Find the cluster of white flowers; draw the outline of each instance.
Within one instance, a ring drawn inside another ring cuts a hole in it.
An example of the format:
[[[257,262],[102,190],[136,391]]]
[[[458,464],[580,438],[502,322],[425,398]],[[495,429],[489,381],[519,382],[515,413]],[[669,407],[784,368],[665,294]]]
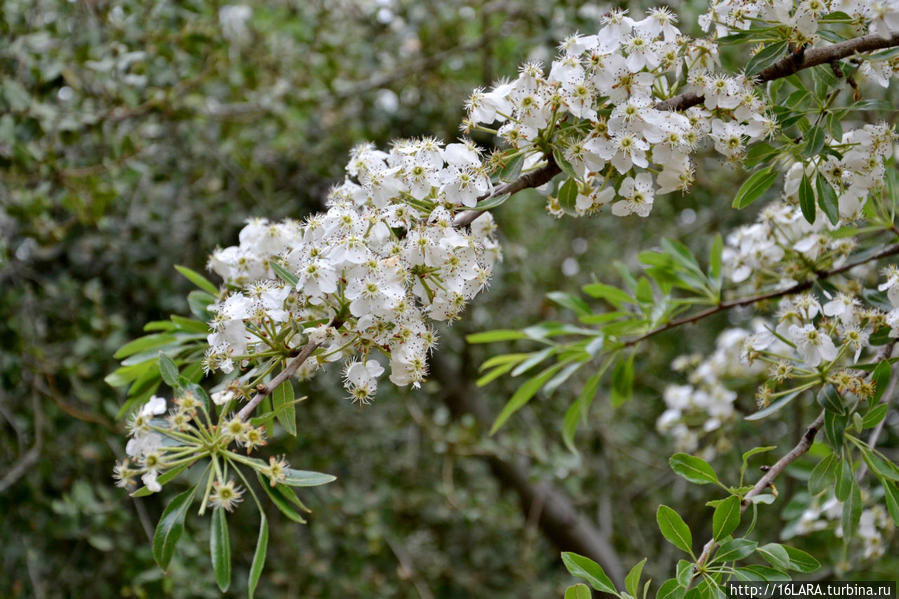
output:
[[[715,350],[705,358],[695,355],[678,356],[671,365],[674,370],[688,373],[688,385],[672,384],[667,386],[662,395],[667,408],[657,420],[657,430],[671,436],[678,450],[690,453],[699,451],[705,459],[712,459],[717,453],[727,451],[730,447],[729,436],[725,426],[736,421],[737,413],[733,405],[738,395],[726,387],[727,381],[754,376],[763,371],[764,366],[759,363],[749,364],[741,358],[745,341],[753,334],[739,327],[723,331],[716,340]],[[753,324],[755,332],[764,331],[764,321],[758,318]],[[711,435],[714,441],[704,440],[703,435]]]
[[[803,535],[823,530],[832,529],[838,538],[843,538],[842,521],[843,504],[832,495],[824,494],[812,499],[809,505],[801,514],[783,533],[786,538],[799,535]],[[875,560],[883,556],[888,545],[885,541],[891,537],[895,528],[892,519],[882,505],[875,505],[865,509],[861,513],[856,534],[862,545],[862,560]],[[851,564],[837,564],[838,573],[845,573]]]
[[[770,26],[784,28],[792,32],[792,40],[799,44],[814,42],[823,17],[839,12],[848,15],[857,35],[866,32],[886,37],[899,30],[899,2],[895,0],[803,0],[799,2],[792,0],[711,0],[708,12],[699,17],[699,25],[707,32],[713,25],[718,37],[766,24]]]
[[[310,217],[303,223],[253,220],[240,232],[240,245],[214,252],[208,266],[223,278],[230,293],[210,308],[215,313],[206,356],[207,369],[228,372],[238,363],[262,352],[291,350],[310,341],[326,346],[325,353],[305,364],[300,376],[309,376],[321,362],[360,356],[346,368],[346,387],[356,401],[365,402],[374,394],[383,366],[368,357],[380,354],[390,360],[390,380],[397,385],[418,384],[427,374],[427,354],[437,341],[426,321],[456,320],[467,302],[486,286],[500,251],[492,236],[495,226],[491,214],[483,214],[466,230],[453,226],[456,211],[475,205],[479,196],[491,191],[491,181],[477,149],[471,142],[443,144],[427,139],[398,141],[388,153],[363,144],[354,150],[346,170],[350,178],[330,192],[327,212]]]
[[[726,274],[735,283],[746,283],[746,287],[788,287],[795,284],[810,272],[809,264],[816,268],[840,266],[856,246],[852,238],[832,235],[838,228],[862,219],[864,205],[872,192],[883,187],[886,160],[891,156],[895,136],[888,124],[877,124],[845,132],[839,141],[831,139],[828,146],[832,151],[806,162],[794,162],[785,175],[782,201],[767,206],[760,214],[756,223],[738,228],[728,236],[723,258]],[[819,213],[813,224],[807,223],[799,204],[800,187],[805,176],[817,204],[819,190],[816,178],[823,177],[834,192],[839,214],[836,225]]]
[[[693,164],[689,155],[703,140],[711,140],[716,150],[730,159],[740,159],[748,141],[764,138],[777,129],[750,80],[742,76],[732,77],[716,73],[718,51],[715,43],[685,37],[676,26],[676,17],[665,8],[655,8],[639,21],[628,16],[626,10],[614,10],[604,17],[604,27],[595,35],[575,35],[565,40],[547,76],[538,64],[525,64],[516,79],[498,84],[489,91],[477,90],[469,97],[467,128],[501,123],[497,133],[524,156],[526,169],[543,159],[545,147],[542,141],[549,134],[578,181],[578,194],[572,210],[579,214],[591,213],[618,198],[611,206],[612,214],[648,216],[656,195],[688,189],[693,181]],[[682,113],[656,108],[658,101],[680,92],[694,92],[704,96],[704,105],[691,107]],[[550,199],[549,211],[560,215],[563,208],[555,197]],[[648,171],[652,163],[658,172],[655,182]]]

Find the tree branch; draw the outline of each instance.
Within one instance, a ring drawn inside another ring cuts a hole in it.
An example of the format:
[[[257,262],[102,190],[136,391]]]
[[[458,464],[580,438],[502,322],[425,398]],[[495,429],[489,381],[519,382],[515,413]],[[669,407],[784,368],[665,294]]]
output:
[[[693,323],[718,313],[734,308],[753,304],[762,301],[799,293],[810,289],[816,283],[864,264],[894,255],[899,254],[899,243],[885,249],[862,260],[824,271],[817,271],[815,277],[786,288],[747,298],[723,302],[695,314],[671,321],[629,341],[624,342],[625,347],[632,346],[648,338],[686,324]]]
[[[757,82],[762,83],[786,77],[801,70],[849,57],[859,53],[875,51],[899,45],[899,32],[886,37],[874,34],[848,40],[823,47],[810,49],[800,53],[788,55],[772,65],[764,69],[754,78]],[[654,106],[658,110],[684,110],[704,102],[704,96],[691,92],[687,92],[658,103]]]
[[[861,53],[899,46],[899,33],[894,33],[888,38],[873,34],[787,56],[763,70],[755,77],[755,81],[762,83],[789,76],[801,70],[828,63]],[[546,155],[547,165],[520,177],[515,181],[501,186],[492,192],[479,197],[478,202],[508,194],[513,194],[523,189],[537,187],[549,181],[562,171],[550,155]],[[663,111],[680,111],[702,103],[705,97],[694,92],[686,92],[655,104],[655,109]],[[473,210],[460,213],[453,222],[456,227],[468,226],[484,212]]]
[[[482,195],[476,200],[480,203],[488,199],[508,194],[513,194],[524,189],[538,187],[548,182],[561,171],[551,154],[546,156],[547,161],[545,165],[520,177],[514,181],[496,188],[493,192]],[[469,210],[461,213],[456,216],[453,223],[455,227],[461,227],[468,226],[482,214],[485,210]]]
[[[746,510],[751,503],[751,498],[760,494],[768,488],[772,483],[789,465],[808,451],[824,422],[824,410],[818,416],[809,426],[795,447],[775,463],[744,496],[740,507],[741,513]],[[712,538],[705,544],[702,552],[696,561],[697,569],[693,576],[694,581],[700,576],[702,568],[708,561],[718,546],[717,542]]]
[[[238,417],[242,420],[246,421],[257,406],[281,384],[292,376],[312,354],[319,347],[320,343],[309,343],[295,350],[295,356],[279,374],[272,379],[269,383],[258,388],[257,392],[254,396],[238,413]]]

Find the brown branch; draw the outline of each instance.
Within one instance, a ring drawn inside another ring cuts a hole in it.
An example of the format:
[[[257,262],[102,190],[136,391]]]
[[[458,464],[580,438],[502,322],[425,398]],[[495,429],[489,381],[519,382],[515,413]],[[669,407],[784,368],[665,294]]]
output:
[[[479,203],[489,199],[508,194],[513,194],[524,189],[538,187],[548,182],[561,171],[551,154],[546,156],[547,161],[545,165],[520,177],[511,183],[505,184],[497,188],[492,192],[483,195],[476,199]],[[461,213],[456,216],[453,223],[455,227],[461,227],[468,226],[482,214],[485,210],[469,210]]]
[[[292,376],[312,354],[319,347],[320,343],[309,343],[295,350],[295,356],[279,374],[272,379],[269,383],[258,388],[257,392],[254,396],[238,413],[238,417],[242,420],[246,421],[256,407],[280,385]]]
[[[899,32],[886,37],[874,34],[852,39],[818,48],[809,49],[801,53],[788,55],[772,65],[764,69],[754,78],[757,82],[762,83],[786,77],[807,68],[829,63],[861,53],[883,49],[899,45]],[[658,103],[654,106],[658,110],[684,110],[704,102],[704,96],[691,92],[687,92]]]
[[[786,288],[751,297],[721,303],[693,315],[671,321],[629,341],[623,342],[625,347],[632,346],[648,338],[686,324],[690,324],[724,311],[734,308],[753,304],[762,301],[777,298],[802,292],[812,288],[815,283],[875,260],[899,254],[899,244],[896,244],[862,260],[824,271],[817,271],[815,277]]]
[[[740,508],[742,514],[751,504],[751,499],[765,491],[773,482],[790,464],[803,455],[808,452],[817,434],[824,422],[824,410],[818,416],[809,426],[795,447],[775,463],[743,497]],[[693,581],[699,577],[702,569],[718,546],[717,542],[712,538],[704,545],[703,550],[696,562],[697,570],[693,576]]]

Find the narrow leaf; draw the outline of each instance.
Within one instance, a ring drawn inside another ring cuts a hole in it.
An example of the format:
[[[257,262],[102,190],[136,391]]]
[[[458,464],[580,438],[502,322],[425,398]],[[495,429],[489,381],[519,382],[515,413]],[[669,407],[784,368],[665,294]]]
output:
[[[223,593],[229,588],[231,577],[231,562],[229,532],[224,508],[214,508],[210,525],[210,553],[217,584]]]
[[[530,379],[520,386],[507,403],[497,417],[490,430],[490,435],[494,435],[512,415],[524,406],[555,373],[562,367],[559,363],[546,369],[536,376]]]
[[[625,578],[625,585],[626,589],[631,596],[637,598],[639,590],[639,583],[644,566],[647,561],[647,558],[645,558],[634,565]]]
[[[318,486],[330,483],[336,480],[336,477],[330,474],[322,473],[313,471],[297,470],[288,468],[286,471],[286,479],[280,482],[289,486],[304,487]]]
[[[665,539],[680,549],[688,553],[692,556],[692,535],[690,529],[678,513],[671,508],[665,505],[660,505],[657,511],[657,523]]]
[[[570,552],[563,552],[561,555],[564,564],[569,572],[574,576],[585,579],[595,590],[618,595],[617,589],[599,564],[589,558]]]
[[[153,554],[156,561],[163,570],[167,568],[173,556],[175,548],[180,537],[183,532],[185,516],[194,497],[196,486],[174,497],[164,510],[155,530],[153,541]]]
[[[743,184],[738,191],[733,201],[732,206],[738,209],[744,208],[756,200],[773,184],[777,177],[777,173],[770,167],[759,171],[750,176]]]
[[[178,386],[178,380],[179,374],[177,366],[174,363],[168,356],[160,352],[158,357],[158,361],[161,377],[170,387],[174,388]]]
[[[731,495],[719,504],[715,509],[713,516],[713,535],[716,541],[721,539],[732,533],[739,525],[741,517],[740,500],[737,496]]]
[[[266,517],[264,513],[260,512],[261,517],[259,533],[253,559],[249,573],[248,580],[248,593],[249,599],[253,599],[254,593],[259,581],[264,565],[266,559],[269,536],[269,529]]]
[[[176,265],[175,268],[177,271],[191,282],[202,290],[216,297],[219,291],[218,288],[203,275],[185,266]]]
[[[803,174],[799,189],[799,200],[801,211],[807,222],[814,223],[816,215],[816,201],[814,192],[812,188],[811,183],[807,175]]]
[[[272,408],[275,413],[280,424],[291,436],[297,436],[296,419],[296,412],[294,400],[294,391],[293,386],[290,380],[286,380],[276,388],[272,393]]]
[[[698,484],[718,483],[718,478],[713,468],[703,459],[683,453],[677,453],[669,458],[669,464],[673,471],[690,482]]]
[[[813,572],[820,567],[820,562],[810,554],[795,547],[784,545],[783,547],[786,551],[790,560],[790,569],[804,573],[808,573]]]

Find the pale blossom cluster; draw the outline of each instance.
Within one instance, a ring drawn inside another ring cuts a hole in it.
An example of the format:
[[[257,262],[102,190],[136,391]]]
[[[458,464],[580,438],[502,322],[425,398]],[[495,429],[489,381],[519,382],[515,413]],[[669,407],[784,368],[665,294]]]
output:
[[[525,169],[537,164],[544,158],[542,140],[551,139],[554,146],[562,151],[556,158],[578,183],[578,194],[572,206],[562,206],[558,197],[550,198],[549,211],[557,215],[566,210],[579,214],[591,213],[610,203],[612,214],[649,216],[656,195],[689,189],[695,176],[691,153],[701,144],[710,142],[719,153],[732,160],[741,158],[748,142],[770,136],[778,127],[749,79],[717,74],[718,52],[716,44],[684,36],[676,26],[677,18],[665,8],[655,8],[639,20],[629,17],[626,10],[613,9],[604,19],[604,26],[596,35],[574,35],[565,40],[547,75],[539,64],[525,64],[515,80],[501,82],[489,90],[477,90],[469,97],[467,128],[498,126],[497,134],[525,157]],[[681,112],[664,109],[658,102],[675,94],[689,91],[704,95],[704,103]]]
[[[704,358],[697,355],[678,356],[672,364],[672,369],[687,373],[687,384],[669,384],[662,394],[667,409],[658,417],[656,425],[658,430],[671,436],[677,449],[689,453],[697,452],[708,460],[718,453],[727,451],[730,446],[726,426],[736,421],[738,414],[734,406],[738,394],[727,387],[729,381],[755,376],[764,371],[764,366],[758,363],[750,364],[741,359],[745,342],[753,332],[738,328],[724,330],[716,339],[715,350]],[[759,319],[753,322],[755,332],[764,331],[764,321]]]
[[[852,238],[832,234],[840,227],[862,220],[865,203],[873,192],[882,188],[886,161],[892,154],[894,134],[887,124],[877,124],[845,132],[840,140],[830,140],[829,145],[834,151],[805,162],[794,162],[786,172],[783,189],[783,200],[769,205],[759,215],[756,223],[738,228],[728,236],[723,258],[726,274],[734,283],[743,283],[746,288],[788,287],[797,283],[809,274],[809,264],[818,268],[839,267],[856,246]],[[834,225],[819,209],[814,223],[809,223],[803,215],[799,202],[800,187],[805,176],[817,204],[818,200],[817,176],[822,176],[834,191],[839,217]]]
[[[791,31],[793,41],[800,44],[815,42],[823,17],[839,12],[847,14],[856,34],[870,33],[886,37],[899,30],[899,0],[802,0],[798,2],[791,0],[711,0],[708,12],[699,17],[699,23],[704,31],[709,31],[713,26],[718,37],[746,30],[753,26],[757,28],[764,25],[785,28]]]
[[[824,494],[813,498],[807,508],[784,531],[785,538],[831,529],[837,538],[843,538],[842,521],[843,503],[831,494]],[[856,535],[862,546],[861,560],[875,560],[883,556],[895,529],[892,519],[882,505],[875,505],[862,510]],[[837,564],[838,571],[845,572],[850,564]]]
[[[359,357],[345,367],[346,388],[355,400],[365,403],[375,392],[383,367],[375,357],[379,355],[389,362],[390,380],[397,385],[419,384],[427,373],[427,355],[437,338],[427,321],[457,320],[466,303],[485,287],[501,251],[492,236],[495,227],[490,213],[479,216],[468,229],[453,226],[456,212],[475,205],[478,199],[493,187],[477,148],[470,142],[443,144],[427,138],[397,141],[388,153],[365,144],[353,150],[344,183],[329,192],[327,212],[309,217],[305,222],[253,220],[240,232],[240,244],[214,252],[208,266],[225,280],[226,291],[210,309],[214,314],[206,359],[207,368],[227,372],[257,354],[296,348],[310,341],[322,345],[326,352],[305,364],[299,375],[307,377],[323,362]]]

